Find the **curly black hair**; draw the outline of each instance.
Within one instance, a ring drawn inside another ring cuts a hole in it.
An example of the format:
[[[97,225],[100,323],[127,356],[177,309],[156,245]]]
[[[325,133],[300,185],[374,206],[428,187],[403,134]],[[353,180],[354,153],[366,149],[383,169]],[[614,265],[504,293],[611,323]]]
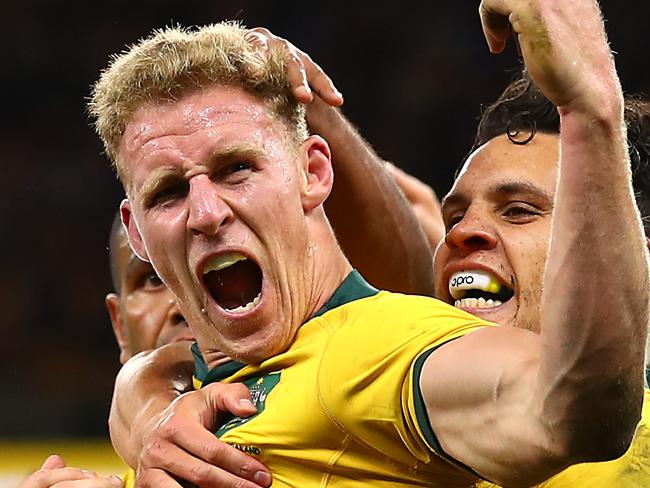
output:
[[[515,144],[526,144],[534,138],[536,133],[560,134],[560,119],[557,109],[538,89],[524,70],[510,83],[495,102],[483,108],[471,152],[495,137],[504,134]],[[646,235],[650,237],[650,101],[640,95],[625,95],[625,118],[635,197],[642,217]]]

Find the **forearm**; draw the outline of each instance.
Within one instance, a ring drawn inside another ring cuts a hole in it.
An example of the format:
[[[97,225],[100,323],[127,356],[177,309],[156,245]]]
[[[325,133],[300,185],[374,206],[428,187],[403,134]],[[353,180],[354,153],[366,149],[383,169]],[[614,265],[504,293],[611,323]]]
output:
[[[614,452],[624,448],[633,433],[641,406],[645,338],[648,320],[648,272],[643,232],[633,196],[622,114],[622,98],[613,94],[600,99],[598,110],[561,110],[562,131],[561,136],[562,151],[551,242],[545,278],[541,313],[543,350],[540,371],[544,413],[552,425],[557,420],[560,431],[568,434],[588,452],[590,448],[605,448],[596,436],[603,435]],[[577,432],[566,427],[567,422],[581,430]],[[607,412],[619,412],[619,419],[609,416]],[[608,418],[609,430],[604,427],[603,418]]]
[[[432,251],[409,204],[379,157],[345,118],[338,109],[328,106],[317,98],[308,106],[307,119],[310,130],[323,136],[330,144],[335,172],[335,184],[331,195],[326,204],[326,210],[341,245],[351,262],[375,286],[395,291],[429,295],[433,293]]]
[[[191,381],[193,369],[193,363],[187,343],[177,343],[135,356],[126,363],[117,375],[109,420],[109,427],[111,440],[116,451],[129,466],[136,468],[142,445],[142,436],[139,429],[161,412],[176,398],[185,391],[191,390]]]

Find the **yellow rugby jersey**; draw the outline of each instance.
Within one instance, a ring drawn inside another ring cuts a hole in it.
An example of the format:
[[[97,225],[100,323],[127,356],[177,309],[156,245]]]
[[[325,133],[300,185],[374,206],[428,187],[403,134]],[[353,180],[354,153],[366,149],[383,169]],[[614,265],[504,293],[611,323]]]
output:
[[[572,466],[537,486],[539,488],[578,488],[582,487],[597,488],[635,488],[650,487],[650,390],[646,389],[641,419],[636,431],[634,439],[627,452],[621,457],[612,461],[596,463],[585,463]],[[498,488],[498,486],[487,482],[480,482],[477,488]]]
[[[489,324],[478,318],[432,298],[397,294],[373,289],[355,270],[346,279],[325,306],[300,328],[290,349],[255,366],[232,362],[208,371],[197,348],[193,348],[196,361],[196,377],[204,384],[216,381],[244,382],[249,388],[259,412],[249,418],[233,418],[215,432],[222,440],[260,459],[273,473],[274,487],[323,488],[417,486],[442,487],[473,487],[477,477],[445,460],[429,424],[419,389],[419,372],[427,356],[440,345]]]

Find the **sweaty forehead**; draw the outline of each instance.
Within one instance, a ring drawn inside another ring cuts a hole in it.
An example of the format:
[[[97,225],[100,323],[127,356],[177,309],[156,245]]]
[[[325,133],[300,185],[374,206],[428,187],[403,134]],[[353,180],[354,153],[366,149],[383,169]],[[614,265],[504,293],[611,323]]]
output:
[[[122,172],[127,178],[127,186],[132,182],[134,168],[146,160],[164,153],[175,152],[184,158],[191,153],[213,145],[213,151],[218,151],[220,145],[244,143],[248,145],[261,145],[275,137],[284,139],[286,128],[263,102],[239,87],[214,86],[206,89],[197,90],[187,93],[175,101],[159,101],[146,104],[137,109],[127,124],[119,148],[119,156]]]
[[[271,125],[275,120],[270,111],[262,101],[238,87],[229,87],[215,86],[201,91],[197,90],[183,95],[179,100],[154,102],[143,105],[135,112],[126,126],[123,141],[128,151],[143,146],[153,138],[169,134],[188,135],[199,130],[208,130],[228,124],[243,124],[265,126]]]

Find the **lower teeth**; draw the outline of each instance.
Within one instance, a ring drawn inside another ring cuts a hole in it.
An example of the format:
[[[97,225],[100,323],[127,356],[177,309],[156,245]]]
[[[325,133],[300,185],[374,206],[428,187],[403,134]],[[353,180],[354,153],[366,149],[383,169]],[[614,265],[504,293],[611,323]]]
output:
[[[247,312],[252,310],[256,307],[259,302],[261,297],[261,293],[260,293],[250,302],[244,305],[239,306],[233,309],[225,309],[229,311],[227,312],[236,313],[242,313]]]
[[[453,305],[458,308],[473,308],[478,309],[489,308],[493,308],[502,305],[502,301],[490,299],[486,300],[483,298],[466,298],[464,299],[456,300]]]

